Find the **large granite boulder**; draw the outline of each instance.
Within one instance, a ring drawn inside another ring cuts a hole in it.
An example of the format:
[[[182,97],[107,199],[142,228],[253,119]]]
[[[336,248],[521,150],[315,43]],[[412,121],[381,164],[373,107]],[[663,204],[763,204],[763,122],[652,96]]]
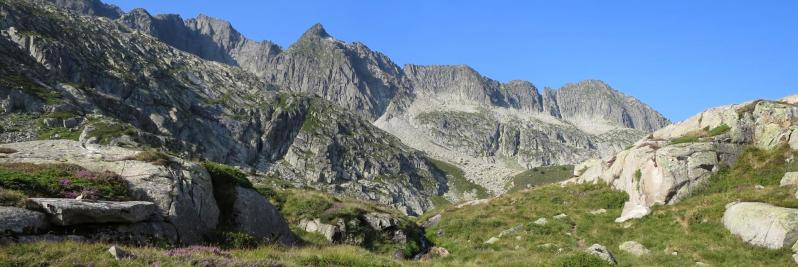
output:
[[[790,247],[798,241],[798,209],[784,208],[764,203],[750,202],[735,202],[727,205],[726,210],[723,215],[722,222],[726,228],[734,234],[740,237],[747,243],[758,246],[773,249],[779,249],[785,247]]]
[[[629,194],[629,200],[624,207],[622,214],[616,221],[621,222],[629,219],[642,217],[649,213],[651,206],[659,204],[673,204],[690,195],[722,167],[732,165],[747,144],[761,148],[768,149],[798,141],[798,106],[780,101],[757,100],[735,105],[712,108],[686,120],[666,127],[637,142],[630,148],[620,152],[607,161],[589,161],[576,166],[575,177],[565,183],[588,183],[603,182]]]
[[[782,178],[780,181],[780,186],[791,186],[798,185],[798,172],[787,172]]]
[[[235,187],[236,197],[233,206],[233,210],[231,224],[231,230],[243,232],[259,238],[265,238],[271,240],[275,240],[282,244],[289,245],[297,243],[285,220],[276,208],[269,203],[267,199],[254,190],[238,186]]]
[[[97,201],[57,198],[30,198],[27,203],[28,209],[38,210],[47,213],[50,221],[56,225],[65,226],[83,224],[120,223],[128,224],[143,221],[153,216],[156,212],[157,207],[154,203],[143,201],[127,201],[123,202],[107,201]]]
[[[6,233],[6,232],[18,234],[25,233],[33,233],[42,231],[47,229],[48,225],[45,214],[40,212],[14,207],[8,207],[0,206],[0,233]]]
[[[4,147],[15,149],[19,152],[0,158],[0,163],[9,163],[20,162],[38,164],[65,163],[78,165],[92,171],[108,171],[118,174],[128,182],[133,200],[152,202],[163,221],[174,226],[179,240],[172,240],[186,243],[198,243],[203,241],[205,236],[215,230],[219,220],[219,210],[213,195],[213,186],[208,173],[201,165],[177,158],[170,158],[170,164],[163,165],[133,159],[140,151],[117,147],[90,145],[82,146],[79,142],[68,140],[43,140],[4,144]]]

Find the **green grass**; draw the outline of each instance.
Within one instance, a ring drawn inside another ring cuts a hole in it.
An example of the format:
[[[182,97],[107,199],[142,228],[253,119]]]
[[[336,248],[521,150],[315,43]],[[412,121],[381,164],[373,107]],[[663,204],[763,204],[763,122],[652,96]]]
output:
[[[75,165],[65,164],[41,164],[19,163],[1,163],[0,168],[0,187],[17,191],[31,197],[69,197],[73,198],[79,194],[85,193],[85,197],[89,199],[120,200],[128,200],[128,186],[126,181],[117,175],[109,172],[92,172]]]
[[[0,206],[22,206],[27,198],[25,194],[19,191],[4,188],[0,188]]]
[[[90,137],[97,137],[99,144],[108,144],[115,138],[123,136],[128,135],[132,136],[136,134],[136,129],[131,126],[127,124],[108,122],[97,122],[90,125],[94,128],[86,134]]]
[[[149,150],[145,150],[140,152],[133,156],[128,158],[130,160],[134,160],[148,162],[152,163],[155,165],[160,165],[165,166],[171,163],[171,159],[169,155],[163,152],[157,150],[151,149]]]
[[[722,124],[708,131],[708,136],[715,136],[723,134],[731,130],[731,127],[725,124]]]
[[[208,172],[212,179],[219,181],[230,181],[239,186],[247,188],[253,188],[252,184],[248,179],[246,174],[231,166],[219,163],[208,161],[204,161],[202,164]]]
[[[448,179],[448,185],[454,190],[459,193],[474,193],[477,198],[487,198],[489,195],[486,189],[466,179],[463,170],[452,164],[443,161],[428,157],[427,159],[438,169],[447,174]]]
[[[54,128],[46,127],[42,127],[38,132],[38,140],[47,140],[56,138],[57,135],[59,139],[74,140],[75,141],[79,140],[81,132],[79,129],[74,129],[62,127],[52,127]]]
[[[260,246],[256,248],[223,250],[213,253],[199,249],[187,249],[191,251],[197,251],[186,255],[168,256],[169,250],[161,248],[122,246],[137,257],[130,259],[116,260],[106,251],[112,244],[76,242],[68,242],[42,242],[22,244],[15,244],[0,246],[0,266],[157,266],[183,266],[286,266],[290,267],[309,266],[353,266],[357,267],[376,266],[412,266],[411,262],[394,261],[389,256],[372,253],[364,249],[351,246],[332,246],[324,247],[310,246],[294,248],[288,248],[276,246]]]
[[[693,143],[701,141],[701,138],[712,137],[720,135],[726,133],[732,129],[727,124],[722,124],[714,128],[710,129],[708,127],[703,129],[688,133],[683,136],[677,138],[671,139],[671,144]]]
[[[751,246],[732,234],[722,225],[721,220],[726,204],[736,200],[762,202],[784,207],[798,208],[798,200],[794,196],[795,187],[778,187],[779,180],[786,171],[798,170],[798,163],[785,163],[786,159],[798,155],[785,146],[774,150],[747,148],[734,165],[712,177],[703,189],[696,190],[693,195],[674,205],[654,206],[651,214],[641,219],[617,224],[613,220],[620,215],[627,194],[615,191],[604,185],[575,185],[563,187],[551,185],[501,196],[486,204],[458,209],[450,208],[442,213],[444,220],[426,230],[427,235],[435,244],[448,248],[454,257],[439,260],[435,263],[456,266],[478,266],[482,265],[501,266],[593,266],[590,259],[579,255],[584,249],[594,243],[605,245],[617,258],[620,266],[691,266],[700,261],[714,266],[789,266],[794,265],[790,249],[772,250]],[[638,257],[620,251],[617,245],[630,240],[638,241],[652,251],[649,255]],[[484,244],[485,240],[517,224],[522,224],[525,228],[516,236],[506,237],[493,244]],[[546,217],[550,223],[543,226],[530,223],[540,217]],[[592,215],[589,211],[601,208],[608,209],[606,214]],[[552,216],[561,212],[567,214],[566,219],[554,220]],[[765,185],[765,189],[755,189],[756,184]],[[542,244],[553,244],[548,248]]]
[[[514,185],[508,192],[515,192],[524,189],[563,181],[573,176],[574,166],[572,165],[558,165],[556,166],[548,166],[538,167],[522,172],[512,177],[513,185]]]

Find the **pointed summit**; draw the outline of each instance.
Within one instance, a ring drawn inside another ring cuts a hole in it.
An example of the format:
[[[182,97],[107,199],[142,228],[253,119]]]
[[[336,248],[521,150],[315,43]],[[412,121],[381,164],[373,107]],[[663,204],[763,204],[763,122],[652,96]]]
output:
[[[326,38],[331,37],[320,23],[316,23],[305,32],[300,38],[300,40],[310,38]]]

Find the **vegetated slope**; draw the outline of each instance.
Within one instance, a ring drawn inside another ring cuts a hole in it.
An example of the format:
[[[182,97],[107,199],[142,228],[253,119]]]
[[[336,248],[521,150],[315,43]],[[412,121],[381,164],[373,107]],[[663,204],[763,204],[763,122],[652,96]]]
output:
[[[794,196],[795,187],[779,187],[779,180],[786,171],[798,171],[796,163],[786,159],[795,158],[798,154],[784,145],[771,151],[752,147],[746,148],[735,164],[713,175],[697,193],[676,204],[654,206],[651,216],[619,224],[613,221],[621,212],[628,195],[603,185],[584,184],[563,186],[551,185],[511,193],[492,199],[488,203],[461,207],[451,207],[441,212],[440,221],[427,227],[426,235],[434,245],[447,248],[451,255],[421,261],[395,260],[388,255],[351,246],[322,243],[309,247],[285,248],[271,246],[217,251],[197,248],[187,250],[146,247],[128,248],[138,257],[128,260],[116,261],[106,254],[107,246],[101,243],[77,243],[71,242],[20,244],[5,245],[0,248],[0,264],[13,265],[90,263],[100,265],[141,266],[157,262],[163,265],[185,266],[201,263],[221,265],[244,264],[282,264],[286,266],[324,265],[347,266],[610,266],[605,261],[582,252],[594,242],[606,246],[621,266],[691,266],[700,263],[716,266],[790,266],[793,262],[791,249],[772,250],[750,246],[724,228],[720,220],[727,203],[738,200],[764,202],[785,207],[798,208],[798,200]],[[638,241],[649,251],[646,255],[636,256],[620,249],[619,245],[627,241]],[[484,242],[503,232],[507,233],[490,245]],[[540,218],[546,218],[546,225],[534,223]],[[558,214],[566,214],[564,218],[554,219]],[[297,197],[314,198],[300,193]],[[437,214],[428,214],[426,219]],[[310,209],[314,207],[299,205]]]
[[[540,266],[588,266],[586,262],[605,264],[600,260],[589,260],[583,252],[590,245],[596,243],[606,246],[615,257],[620,266],[692,266],[699,262],[713,266],[790,266],[794,263],[790,249],[772,250],[750,246],[727,230],[721,222],[726,204],[738,200],[770,203],[778,206],[794,208],[798,207],[798,199],[794,198],[795,187],[779,187],[779,181],[785,172],[798,170],[798,166],[793,159],[798,154],[785,145],[771,150],[747,147],[738,158],[737,162],[713,175],[691,196],[676,204],[652,206],[651,216],[618,224],[614,221],[621,213],[626,194],[601,184],[573,185],[563,186],[553,185],[507,194],[480,205],[448,209],[442,212],[440,222],[426,229],[427,236],[435,245],[446,247],[454,256],[442,259],[440,263],[455,266],[478,266],[482,265],[501,266],[527,265]],[[619,249],[619,245],[627,241],[638,241],[651,252],[639,257]],[[496,243],[486,244],[486,240],[518,225],[522,226],[516,233],[503,236]],[[545,226],[534,223],[540,218],[547,218]],[[560,219],[552,218],[559,214],[568,215]],[[765,186],[758,190],[757,185]]]
[[[511,175],[536,166],[559,164],[573,164],[589,158],[612,155],[649,132],[670,123],[663,116],[634,98],[623,95],[602,82],[593,80],[564,85],[560,90],[545,90],[541,93],[528,81],[514,81],[503,83],[484,77],[468,66],[398,66],[386,56],[358,42],[348,43],[334,38],[319,24],[313,25],[293,44],[284,49],[269,41],[252,41],[236,31],[228,22],[203,15],[185,20],[176,15],[151,15],[141,8],[126,13],[120,12],[105,16],[156,38],[179,49],[206,59],[240,67],[253,73],[283,90],[313,94],[362,115],[383,129],[397,136],[406,144],[462,168],[467,179],[498,193],[508,189]],[[102,12],[86,10],[93,6],[102,6],[98,0],[81,0],[79,5],[68,5],[55,1],[59,5],[82,14],[96,15]]]
[[[83,142],[127,146],[146,146],[172,151],[186,158],[202,158],[239,166],[248,170],[279,176],[296,184],[391,205],[408,214],[419,214],[433,206],[431,198],[449,193],[449,185],[444,172],[434,166],[423,154],[404,145],[397,139],[371,125],[367,120],[318,97],[274,91],[274,86],[251,73],[232,66],[203,60],[164,44],[149,35],[131,29],[121,22],[102,17],[79,16],[38,1],[3,1],[0,6],[3,12],[0,39],[0,96],[4,113],[0,117],[5,123],[0,139],[5,142],[58,138],[79,140]]]

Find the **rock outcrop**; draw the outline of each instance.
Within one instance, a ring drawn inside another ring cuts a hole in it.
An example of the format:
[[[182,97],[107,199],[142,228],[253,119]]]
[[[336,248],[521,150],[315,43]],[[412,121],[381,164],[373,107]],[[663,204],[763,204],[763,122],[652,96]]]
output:
[[[785,247],[792,247],[798,240],[798,209],[784,208],[764,203],[750,202],[735,202],[727,205],[722,220],[723,225],[730,231],[741,238],[747,243],[758,246],[773,249],[779,249]]]
[[[265,198],[255,190],[238,186],[235,189],[235,200],[233,204],[232,218],[229,230],[240,232],[248,233],[254,237],[269,240],[277,241],[282,244],[295,244],[296,241],[285,220],[276,208]]]
[[[45,214],[38,212],[16,207],[8,207],[0,206],[0,233],[13,233],[18,234],[43,232],[49,227]]]
[[[145,201],[129,201],[125,202],[105,201],[96,201],[56,198],[30,198],[27,203],[28,209],[38,210],[46,213],[54,225],[65,226],[81,224],[121,223],[130,224],[143,221],[156,214],[156,206],[154,203]]]
[[[0,163],[23,163],[36,164],[65,163],[77,165],[91,171],[116,173],[128,183],[131,198],[136,201],[119,202],[66,199],[36,198],[29,199],[28,208],[44,211],[54,225],[79,227],[83,224],[93,225],[90,234],[102,239],[104,235],[114,235],[156,237],[174,242],[189,243],[200,243],[217,230],[238,231],[260,238],[267,238],[286,244],[293,244],[294,240],[285,221],[267,199],[251,189],[236,188],[230,197],[235,200],[231,207],[221,207],[214,196],[214,186],[208,172],[199,164],[173,157],[167,163],[151,162],[134,159],[139,151],[119,147],[90,145],[84,148],[80,142],[67,140],[46,140],[5,144],[4,147],[19,151],[0,159]],[[221,210],[234,215],[228,228],[220,229]],[[229,212],[220,208],[231,208]],[[110,227],[102,227],[106,223]]]
[[[786,101],[757,100],[735,105],[731,105],[710,109],[679,123],[668,126],[635,143],[633,147],[623,151],[606,161],[588,161],[577,166],[574,173],[575,177],[568,182],[603,182],[628,193],[631,199],[625,204],[623,213],[617,221],[621,222],[630,219],[645,216],[652,205],[675,203],[688,196],[723,166],[730,166],[747,145],[768,149],[783,145],[790,145],[794,150],[798,147],[791,145],[798,141],[798,106]]]

